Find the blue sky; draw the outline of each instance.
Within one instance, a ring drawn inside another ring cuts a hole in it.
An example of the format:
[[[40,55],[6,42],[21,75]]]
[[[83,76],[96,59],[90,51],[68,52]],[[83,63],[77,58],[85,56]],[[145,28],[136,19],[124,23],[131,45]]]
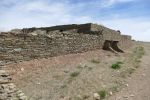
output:
[[[150,41],[150,8],[149,3],[150,5],[150,0],[0,0],[0,30],[3,31],[9,30],[14,28],[35,27],[49,26],[63,24],[89,23],[89,22],[101,24],[110,28],[116,29],[117,30],[121,30],[122,34],[132,35],[133,39],[144,41]]]

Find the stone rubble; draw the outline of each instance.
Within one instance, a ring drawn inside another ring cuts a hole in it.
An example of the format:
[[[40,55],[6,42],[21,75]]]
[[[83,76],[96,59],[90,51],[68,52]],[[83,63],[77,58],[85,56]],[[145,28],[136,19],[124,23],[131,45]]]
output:
[[[100,95],[98,93],[94,93],[93,96],[94,100],[100,100]]]
[[[27,98],[23,92],[17,89],[17,88],[11,81],[12,79],[9,74],[5,71],[3,67],[4,66],[1,61],[0,66],[0,100],[27,100]]]

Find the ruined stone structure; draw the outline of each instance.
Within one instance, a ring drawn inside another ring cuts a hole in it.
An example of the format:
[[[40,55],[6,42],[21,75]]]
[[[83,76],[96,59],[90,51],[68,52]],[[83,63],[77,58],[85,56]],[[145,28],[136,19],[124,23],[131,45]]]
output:
[[[88,23],[90,24],[86,24],[76,25],[77,24],[70,25],[66,25],[50,27],[38,28],[29,28],[23,29],[18,32],[12,33],[13,32],[5,33],[1,33],[0,36],[0,61],[14,61],[31,60],[29,59],[48,57],[57,56],[72,53],[77,53],[98,49],[107,49],[117,52],[122,52],[124,51],[119,48],[125,49],[131,46],[131,37],[129,36],[122,35],[118,32],[96,24],[92,24]]]
[[[23,61],[39,58],[43,58],[56,56],[68,54],[73,53],[78,53],[85,52],[91,50],[101,49],[110,50],[116,53],[120,52],[124,52],[126,48],[129,48],[132,44],[131,36],[121,35],[120,31],[116,31],[105,27],[100,25],[88,23],[89,24],[83,24],[77,25],[77,24],[48,27],[36,28],[30,28],[20,29],[14,30],[10,32],[0,34],[0,63],[7,64],[5,63]],[[8,74],[3,72],[1,66],[0,67],[0,92],[3,91],[1,95],[0,93],[0,96],[3,95],[7,98],[12,97],[9,92],[11,91],[5,92],[4,91],[5,91],[13,85],[9,85],[11,79]],[[8,84],[5,88],[4,86],[7,82]],[[22,96],[23,100],[26,97]],[[11,92],[16,95],[15,92]]]
[[[24,94],[23,92],[18,89],[17,89],[16,85],[15,85],[11,82],[11,78],[9,74],[3,69],[1,68],[5,67],[0,65],[0,100],[27,100],[27,98]]]

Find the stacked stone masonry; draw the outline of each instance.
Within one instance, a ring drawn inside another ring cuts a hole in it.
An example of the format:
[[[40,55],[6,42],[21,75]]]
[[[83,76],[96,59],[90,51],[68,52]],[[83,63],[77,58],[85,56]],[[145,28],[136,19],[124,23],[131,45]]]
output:
[[[0,100],[27,100],[27,98],[23,92],[16,88],[16,86],[10,81],[12,80],[9,74],[4,70],[5,68],[4,67],[6,66],[2,65],[5,63],[0,62]]]
[[[19,100],[25,100],[26,98],[22,92],[16,89],[14,84],[12,83],[11,82],[11,77],[4,71],[2,67],[4,67],[6,63],[14,62],[31,60],[33,59],[44,58],[75,53],[79,53],[88,51],[92,50],[101,49],[104,47],[106,41],[116,41],[119,43],[118,46],[125,50],[125,49],[130,47],[132,44],[131,36],[121,35],[119,31],[116,31],[105,27],[100,25],[88,23],[87,24],[83,24],[77,25],[78,24],[67,25],[63,25],[50,27],[34,28],[28,28],[13,30],[10,32],[4,32],[0,33],[0,64],[2,61],[3,65],[4,66],[0,65],[0,100],[16,100],[11,98],[19,98]]]
[[[120,33],[114,30],[109,29],[103,26],[101,26],[96,24],[92,24],[88,23],[90,24],[84,24],[78,25],[72,24],[74,25],[66,25],[42,28],[31,28],[23,29],[18,33],[11,33],[13,32],[5,33],[1,33],[0,36],[0,61],[7,61],[5,62],[14,61],[20,61],[29,60],[37,58],[49,57],[56,56],[73,53],[77,53],[98,49],[102,49],[104,44],[105,40],[115,41],[119,41],[119,46],[123,48],[124,49],[130,47],[132,41],[130,36],[120,35]]]

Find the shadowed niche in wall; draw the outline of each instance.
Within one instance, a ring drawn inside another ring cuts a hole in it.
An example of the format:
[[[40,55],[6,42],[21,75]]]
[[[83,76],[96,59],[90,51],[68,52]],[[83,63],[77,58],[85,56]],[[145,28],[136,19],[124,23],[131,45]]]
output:
[[[122,51],[118,46],[118,42],[120,41],[117,41],[105,40],[103,47],[104,50],[108,50],[116,53],[119,52],[123,53],[123,49]]]

